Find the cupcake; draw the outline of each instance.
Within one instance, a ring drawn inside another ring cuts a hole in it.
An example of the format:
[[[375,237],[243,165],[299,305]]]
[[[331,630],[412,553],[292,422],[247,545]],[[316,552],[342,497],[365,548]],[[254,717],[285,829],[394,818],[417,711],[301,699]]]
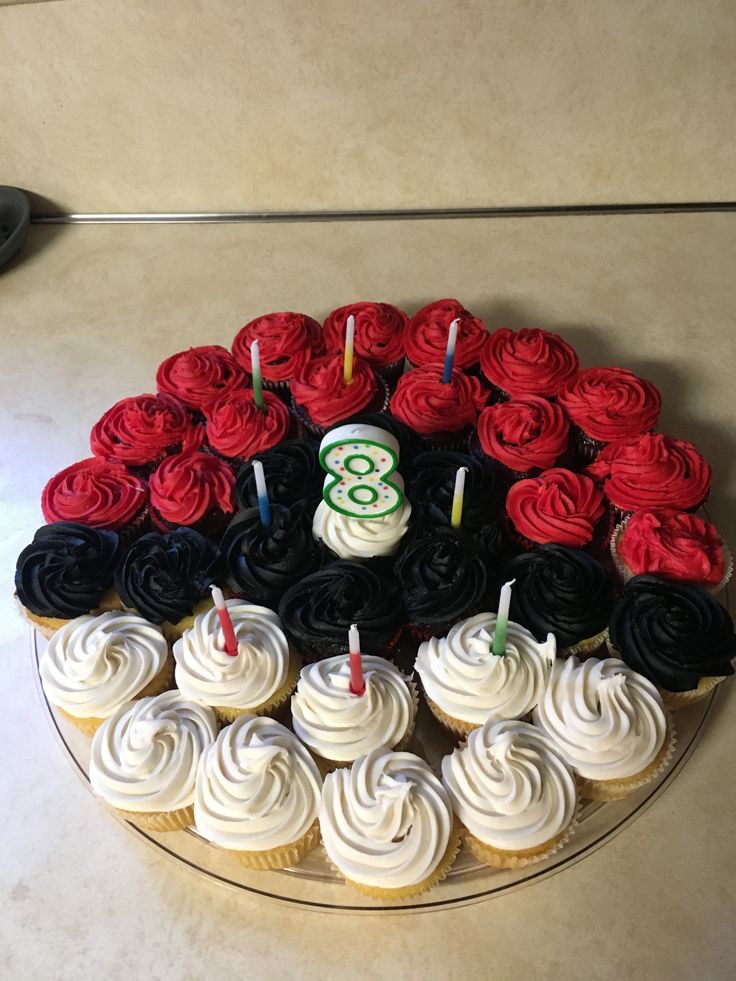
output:
[[[611,542],[612,556],[618,572],[624,582],[637,575],[651,574],[663,579],[696,585],[714,594],[724,588],[731,576],[733,563],[730,551],[719,535],[714,524],[691,513],[665,508],[636,511],[615,529]]]
[[[145,482],[121,464],[95,457],[91,457],[67,467],[49,480],[43,490],[41,504],[45,522],[72,522],[117,531],[125,545],[144,532],[148,521],[148,494]]]
[[[205,748],[198,765],[195,788],[194,817],[197,833],[235,857],[247,868],[265,870],[296,866],[319,842],[318,812],[321,799],[322,781],[316,766],[307,751],[289,731],[273,719],[242,716],[222,730],[215,741]]]
[[[302,669],[296,689],[291,701],[292,722],[295,733],[325,769],[350,765],[358,758],[379,747],[401,750],[406,748],[413,732],[418,702],[417,692],[411,680],[403,676],[393,664],[381,657],[362,654],[362,668],[365,690],[361,696],[350,691],[351,675],[349,655],[338,655],[306,666]]]
[[[590,477],[560,468],[553,468],[542,473],[539,477],[525,479],[513,484],[508,493],[506,507],[512,534],[524,549],[530,550],[541,544],[558,544],[573,548],[586,548],[596,553],[608,547],[611,533],[611,515],[605,504],[602,492],[597,489]]]
[[[609,631],[611,652],[658,687],[667,707],[673,709],[685,707],[703,698],[725,677],[734,673],[732,662],[736,656],[736,639],[733,622],[727,611],[705,591],[695,586],[664,582],[651,576],[638,576],[628,581],[612,614]]]
[[[232,347],[234,358],[248,373],[253,372],[250,350],[253,342],[258,339],[262,377],[264,387],[288,396],[289,383],[293,376],[299,374],[312,358],[325,352],[319,322],[304,314],[291,312],[278,312],[260,316],[246,324],[235,337]]]
[[[347,320],[350,315],[354,317],[355,331],[354,340],[355,354],[372,367],[390,386],[394,386],[403,372],[404,364],[404,331],[409,319],[405,313],[391,304],[372,302],[357,302],[336,309],[329,314],[323,323],[323,337],[327,350],[333,353],[344,351]]]
[[[319,660],[344,652],[350,626],[357,622],[365,649],[383,655],[390,653],[397,643],[403,626],[404,612],[398,585],[391,579],[359,563],[341,560],[304,578],[285,591],[279,604],[279,614],[286,633],[306,660]]]
[[[510,616],[526,628],[541,642],[550,633],[555,634],[559,656],[591,653],[605,643],[609,620],[616,598],[612,577],[598,561],[586,552],[557,545],[543,545],[530,552],[517,556],[504,565],[498,575],[499,582],[515,580],[511,598]]]
[[[315,541],[321,542],[329,558],[351,559],[357,561],[386,558],[395,554],[408,530],[412,509],[409,500],[405,497],[396,510],[380,518],[363,518],[351,517],[334,509],[324,500],[319,503],[314,514],[312,528]],[[403,480],[397,472],[391,476],[391,482],[403,492],[404,485]]]
[[[216,345],[206,345],[191,348],[173,355],[162,362],[157,371],[156,378],[159,393],[173,395],[192,410],[201,414],[206,408],[223,396],[245,387],[249,376],[224,347]]]
[[[302,429],[312,436],[322,437],[331,427],[353,415],[366,411],[385,411],[388,404],[388,389],[383,379],[376,377],[371,367],[359,358],[354,359],[352,380],[348,384],[344,379],[343,356],[330,354],[312,358],[291,381],[292,402],[295,413]]]
[[[656,425],[661,409],[661,397],[656,387],[651,383],[622,368],[616,367],[604,368],[595,367],[582,370],[569,380],[557,393],[558,401],[574,426],[580,458],[586,461],[592,461],[606,445],[617,440],[636,436],[651,431]]]
[[[492,460],[505,480],[511,482],[533,476],[538,476],[541,471],[552,468],[567,455],[569,440],[569,424],[559,405],[530,394],[484,408],[478,420],[477,433],[471,438],[470,445],[476,455]]]
[[[667,508],[694,512],[706,501],[709,494],[712,475],[711,467],[690,442],[677,439],[658,433],[622,439],[606,447],[594,462],[586,468],[586,473],[598,482],[607,498],[616,509],[619,520],[635,511],[652,508]]]
[[[494,868],[520,868],[547,858],[561,847],[574,831],[578,809],[578,797],[574,775],[556,745],[537,728],[522,721],[493,722],[489,720],[469,734],[467,743],[442,759],[442,781],[450,796],[454,812],[464,828],[464,843],[479,862]]]
[[[652,683],[617,658],[590,658],[579,664],[573,655],[565,661],[555,662],[546,692],[534,712],[534,722],[553,742],[576,774],[582,797],[596,800],[616,800],[627,796],[654,779],[670,763],[674,742],[674,732],[659,693]]]
[[[312,535],[312,522],[306,510],[300,506],[289,508],[279,504],[271,504],[271,524],[263,526],[258,507],[241,511],[225,532],[220,545],[226,569],[227,584],[234,595],[276,609],[283,593],[290,587],[318,569],[321,563],[320,550]]]
[[[180,692],[174,690],[124,704],[100,726],[93,738],[89,771],[89,778],[93,791],[121,817],[148,831],[163,832],[180,830],[190,826],[194,819],[195,779],[200,758],[205,748],[217,738],[217,725],[214,713],[207,707],[182,697]]]
[[[560,390],[578,371],[579,361],[574,349],[560,336],[545,330],[524,328],[516,332],[505,327],[494,331],[488,336],[480,355],[481,370],[493,387],[496,399],[521,398],[536,396],[554,398]]]
[[[481,613],[453,625],[446,637],[433,637],[420,644],[414,666],[420,678],[428,705],[439,722],[456,737],[465,736],[488,720],[496,722],[526,717],[542,698],[555,660],[556,648],[555,638],[550,633],[543,644],[537,643],[531,633],[519,624],[509,621],[504,655],[493,655],[492,648],[496,626],[496,615],[491,613]]]
[[[457,369],[466,370],[476,368],[487,336],[487,329],[484,323],[468,312],[457,299],[443,299],[432,302],[421,309],[409,320],[404,333],[404,345],[407,357],[412,367],[444,364],[450,326],[455,319],[459,320],[454,362]]]
[[[416,519],[426,526],[450,526],[456,474],[461,467],[466,469],[462,517],[462,528],[475,533],[487,524],[498,511],[503,494],[494,469],[488,462],[479,460],[467,453],[455,451],[427,451],[415,457],[407,471],[407,494],[413,506]]]
[[[296,439],[287,441],[269,450],[259,454],[258,458],[263,466],[265,480],[271,505],[280,504],[290,508],[298,503],[306,510],[311,510],[322,496],[325,473],[319,463],[316,446],[304,440]],[[235,494],[238,507],[245,510],[258,507],[258,498],[253,467],[245,467],[239,472],[236,483]]]
[[[457,368],[453,369],[450,382],[442,383],[442,371],[435,365],[428,365],[408,372],[401,377],[390,402],[391,414],[419,434],[423,444],[428,448],[459,449],[464,445],[477,418],[487,399],[487,393],[477,378],[465,374]]]
[[[292,418],[288,408],[278,396],[268,391],[263,392],[264,408],[260,409],[255,403],[252,391],[243,389],[227,395],[210,405],[205,411],[207,440],[209,445],[217,454],[238,465],[275,446],[287,438],[292,430]]]
[[[161,693],[169,687],[173,672],[167,643],[161,629],[135,614],[116,611],[95,616],[86,614],[69,621],[54,634],[39,663],[39,672],[44,693],[51,704],[82,731],[88,734],[94,733],[104,721],[131,700]]]
[[[34,535],[33,541],[21,551],[16,563],[15,580],[16,595],[23,614],[42,635],[49,638],[68,621],[97,608],[104,594],[112,584],[113,574],[120,557],[118,533],[71,522],[57,522],[39,528]]]
[[[319,818],[324,846],[329,860],[350,885],[375,898],[397,901],[421,894],[445,877],[459,850],[459,827],[455,825],[448,793],[425,761],[412,754],[379,748],[356,761],[350,769],[337,769],[325,778]]]
[[[300,658],[290,649],[277,615],[267,608],[250,604],[238,599],[228,599],[226,603],[238,645],[238,653],[232,656],[226,649],[224,637],[217,610],[213,607],[195,616],[192,624],[173,645],[173,652],[176,663],[175,676],[176,684],[183,697],[211,706],[221,722],[227,723],[243,715],[257,716],[275,714],[286,703],[296,685],[301,665]]]
[[[159,530],[164,531],[186,526],[216,540],[220,537],[234,511],[234,495],[235,475],[228,464],[208,453],[194,451],[167,457],[150,478],[150,492],[151,514],[153,522]]]
[[[144,394],[122,399],[105,412],[92,429],[90,439],[92,453],[96,456],[123,464],[132,468],[140,468],[145,473],[149,473],[168,455],[199,448],[205,439],[202,425],[193,423],[190,413],[180,400],[170,395]]]
[[[212,605],[210,588],[219,577],[222,569],[220,549],[193,529],[182,528],[176,531],[163,534],[153,533],[144,536],[131,546],[116,570],[114,580],[121,600],[125,607],[139,613],[149,622],[161,624],[168,639],[175,639],[190,625],[195,611],[199,612],[200,604]]]

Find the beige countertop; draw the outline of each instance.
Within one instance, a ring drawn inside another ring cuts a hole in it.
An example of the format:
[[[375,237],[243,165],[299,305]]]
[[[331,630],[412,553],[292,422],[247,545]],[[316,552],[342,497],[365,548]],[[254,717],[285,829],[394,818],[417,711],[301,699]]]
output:
[[[88,429],[106,407],[125,395],[151,389],[155,368],[165,355],[193,343],[228,343],[250,317],[272,309],[301,309],[321,319],[329,309],[354,299],[387,299],[411,311],[438,296],[456,295],[493,327],[535,325],[560,329],[588,363],[620,363],[652,378],[664,393],[663,430],[695,441],[715,467],[712,514],[726,537],[736,543],[733,405],[736,352],[734,343],[736,216],[712,214],[608,217],[263,225],[35,227],[23,254],[0,274],[0,306],[5,344],[0,368],[3,436],[0,532],[3,570],[0,731],[6,751],[2,789],[5,819],[0,932],[4,978],[188,978],[236,970],[249,976],[407,978],[724,978],[736,972],[734,925],[736,838],[732,832],[736,785],[732,780],[736,694],[722,691],[712,720],[687,767],[653,806],[606,846],[558,875],[502,898],[443,913],[362,918],[294,910],[208,884],[140,843],[104,813],[66,764],[42,715],[32,678],[27,629],[13,609],[11,582],[15,556],[41,522],[38,497],[47,477],[87,453]]]

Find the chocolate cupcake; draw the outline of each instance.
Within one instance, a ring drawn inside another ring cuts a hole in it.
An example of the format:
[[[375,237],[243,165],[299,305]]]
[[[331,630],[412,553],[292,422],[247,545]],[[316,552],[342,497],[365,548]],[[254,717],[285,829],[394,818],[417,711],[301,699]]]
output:
[[[209,445],[215,453],[238,466],[287,439],[294,427],[293,419],[288,408],[278,395],[267,391],[263,393],[264,408],[260,409],[255,403],[252,390],[241,390],[226,396],[209,406],[205,412],[207,439]]]
[[[334,426],[355,414],[365,412],[385,411],[388,405],[388,387],[382,377],[376,375],[368,363],[356,357],[353,364],[352,381],[344,381],[344,365],[342,356],[330,354],[311,359],[291,382],[292,406],[302,433],[321,438]]]
[[[322,494],[325,472],[320,466],[316,446],[306,440],[296,439],[287,441],[272,449],[259,454],[258,458],[262,464],[270,502],[291,507],[302,501],[305,509],[313,509]],[[253,467],[245,467],[239,474],[236,481],[235,494],[238,507],[244,509],[258,507],[258,498]]]
[[[631,667],[658,686],[667,707],[674,709],[684,707],[704,697],[725,677],[734,673],[732,662],[736,655],[736,637],[732,620],[727,611],[704,590],[694,586],[664,582],[652,576],[637,576],[628,581],[611,617],[609,631],[609,646],[613,655],[620,657]]]
[[[496,399],[523,398],[531,395],[554,398],[565,383],[575,375],[579,366],[578,358],[573,348],[560,335],[538,328],[522,328],[517,333],[505,327],[492,332],[486,341],[480,356],[481,370],[491,385]]]
[[[407,478],[407,494],[414,508],[416,518],[422,525],[437,526],[450,526],[456,474],[460,467],[467,468],[465,483],[462,518],[463,530],[475,532],[492,521],[492,516],[498,512],[503,493],[492,466],[475,458],[468,453],[457,451],[427,451],[416,456],[405,473]]]
[[[150,478],[151,517],[154,524],[161,532],[184,526],[189,527],[214,540],[218,540],[228,523],[234,511],[234,494],[235,476],[231,467],[224,461],[209,453],[196,451],[167,457]]]
[[[558,405],[538,396],[526,396],[494,404],[483,409],[478,420],[477,431],[470,436],[470,449],[478,458],[492,461],[502,478],[508,483],[538,475],[544,470],[563,463],[569,452],[569,423]]]
[[[390,402],[390,411],[393,416],[413,429],[419,436],[424,446],[429,449],[459,449],[465,445],[480,411],[487,401],[488,393],[476,377],[465,374],[457,368],[453,369],[450,381],[445,384],[442,380],[442,368],[436,365],[428,365],[409,371],[401,377]]]
[[[258,506],[243,510],[226,530],[220,545],[226,569],[227,584],[235,595],[276,610],[283,594],[288,588],[319,568],[321,559],[320,550],[312,535],[311,516],[302,506],[292,509],[277,503],[271,503],[271,525],[263,527]]]
[[[444,363],[450,325],[455,320],[459,320],[455,354],[455,367],[464,370],[476,369],[487,334],[486,325],[466,309],[457,299],[446,298],[434,301],[422,308],[409,320],[404,333],[404,344],[407,358],[411,366],[440,365]]]
[[[323,336],[326,347],[331,352],[344,352],[348,316],[354,316],[355,331],[354,342],[356,355],[364,360],[393,388],[404,369],[404,331],[409,318],[404,312],[391,304],[376,302],[357,302],[332,310],[323,323]]]
[[[196,413],[202,413],[205,409],[224,395],[246,387],[249,376],[224,347],[217,345],[204,345],[181,351],[164,360],[157,370],[156,379],[159,393],[173,395]]]
[[[251,347],[254,341],[258,339],[263,386],[272,390],[287,400],[289,392],[289,383],[292,377],[300,372],[312,357],[325,353],[320,324],[306,314],[293,312],[275,312],[259,316],[245,325],[234,338],[232,349],[234,358],[248,373],[252,372]]]

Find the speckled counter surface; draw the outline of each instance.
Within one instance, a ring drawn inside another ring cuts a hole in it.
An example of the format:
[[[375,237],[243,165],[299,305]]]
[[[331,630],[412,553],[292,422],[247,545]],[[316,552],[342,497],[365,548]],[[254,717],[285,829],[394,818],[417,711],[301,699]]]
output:
[[[561,330],[587,363],[620,363],[653,379],[664,393],[663,430],[693,440],[714,465],[713,517],[732,545],[736,544],[734,403],[736,286],[736,216],[714,214],[333,224],[33,227],[26,251],[0,274],[2,444],[0,534],[3,630],[0,658],[3,842],[0,942],[2,977],[187,979],[237,972],[251,977],[358,978],[725,978],[736,973],[733,909],[736,902],[733,763],[736,693],[724,685],[711,723],[687,766],[663,797],[615,839],[571,869],[503,898],[443,913],[359,918],[289,909],[210,885],[150,850],[107,816],[66,765],[41,712],[32,678],[27,629],[13,609],[11,584],[15,556],[41,521],[38,496],[47,477],[88,452],[88,429],[106,407],[125,395],[150,390],[156,366],[165,355],[194,343],[229,343],[237,330],[252,315],[274,309],[299,309],[321,319],[329,309],[354,299],[386,299],[411,311],[433,298],[455,294],[492,327],[534,325]]]

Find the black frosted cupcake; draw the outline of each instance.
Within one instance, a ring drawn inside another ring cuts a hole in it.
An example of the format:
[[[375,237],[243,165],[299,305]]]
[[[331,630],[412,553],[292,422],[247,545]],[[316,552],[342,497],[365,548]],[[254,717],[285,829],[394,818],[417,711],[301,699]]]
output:
[[[314,506],[321,497],[325,474],[319,463],[316,447],[306,440],[294,439],[283,443],[257,456],[262,465],[270,502],[290,507],[299,502],[304,502],[304,507]],[[236,500],[240,510],[258,507],[258,501],[253,466],[246,466],[238,476],[235,490]]]
[[[301,508],[290,509],[280,504],[271,504],[271,523],[267,528],[261,524],[259,508],[255,507],[242,511],[226,530],[220,545],[225,565],[228,585],[234,594],[251,602],[276,609],[284,592],[291,586],[319,568],[321,557],[319,546],[313,539],[311,518],[308,512]]]
[[[409,466],[415,455],[422,450],[422,443],[417,433],[404,423],[392,416],[385,413],[375,412],[377,413],[362,413],[350,418],[339,425],[360,425],[373,426],[385,430],[395,438],[399,445],[399,471],[403,473],[408,470]]]
[[[36,532],[32,542],[21,551],[17,561],[15,575],[15,591],[24,615],[43,636],[49,638],[67,621],[98,608],[103,596],[112,584],[114,571],[121,555],[117,533],[71,522],[56,522],[41,527]]]
[[[390,579],[379,574],[365,565],[345,560],[336,562],[304,578],[284,593],[278,611],[285,631],[307,660],[321,660],[347,651],[349,627],[355,622],[359,627],[363,652],[389,657],[399,638],[404,623],[404,611],[398,586]]]
[[[456,451],[426,451],[414,457],[411,467],[404,470],[407,481],[407,494],[413,506],[415,519],[428,526],[450,526],[455,483],[457,472],[460,467],[466,467],[468,471],[466,475],[462,516],[462,528],[466,531],[476,531],[489,523],[498,512],[502,496],[502,492],[492,467],[467,453]]]
[[[555,635],[559,656],[591,654],[605,643],[609,619],[616,599],[613,579],[598,561],[583,551],[555,545],[544,545],[520,555],[503,565],[497,585],[515,578],[511,601],[510,618],[528,629],[541,643],[550,631]]]
[[[124,606],[135,611],[151,622],[160,624],[169,640],[177,639],[192,622],[193,615],[211,605],[210,588],[222,574],[222,563],[220,550],[216,544],[192,529],[182,528],[165,534],[149,533],[133,544],[116,570],[114,581]]]
[[[736,655],[736,637],[731,616],[709,593],[698,587],[661,581],[652,576],[639,576],[628,580],[611,616],[609,632],[609,647],[613,655],[621,658],[631,667],[657,685],[667,706],[672,709],[682,708],[703,698],[725,677],[734,673],[732,662]]]

